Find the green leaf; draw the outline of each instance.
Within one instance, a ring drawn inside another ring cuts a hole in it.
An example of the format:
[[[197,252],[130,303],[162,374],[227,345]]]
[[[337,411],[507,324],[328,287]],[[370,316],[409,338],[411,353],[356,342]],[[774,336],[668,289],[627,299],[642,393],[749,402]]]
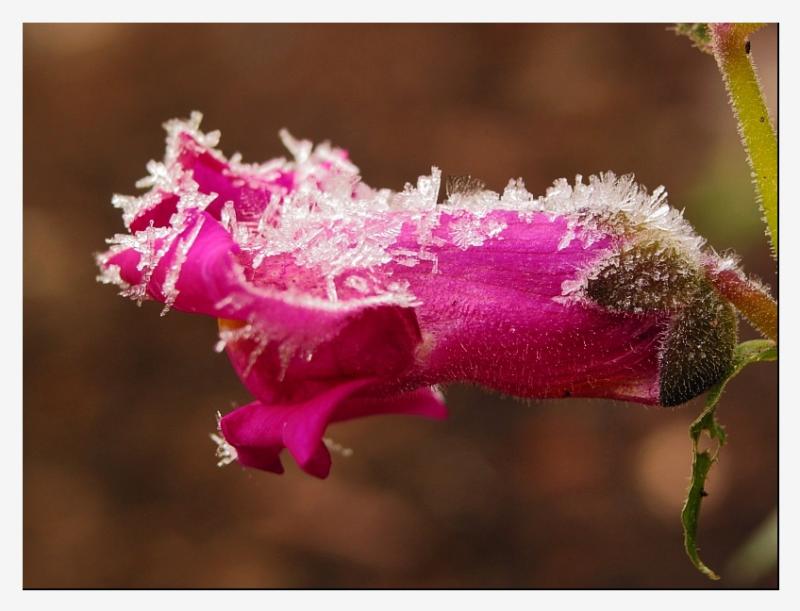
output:
[[[705,483],[710,469],[718,459],[719,451],[726,441],[726,433],[715,417],[716,408],[723,391],[728,382],[737,375],[750,363],[766,361],[773,361],[777,359],[777,345],[771,340],[760,339],[743,342],[736,347],[730,373],[712,388],[707,395],[705,409],[692,424],[689,431],[693,444],[693,459],[690,485],[681,515],[684,534],[684,544],[687,555],[696,568],[711,579],[716,580],[720,577],[700,560],[697,542],[697,532],[702,499],[706,496]],[[718,442],[713,450],[698,451],[699,441],[704,431],[712,441]]]

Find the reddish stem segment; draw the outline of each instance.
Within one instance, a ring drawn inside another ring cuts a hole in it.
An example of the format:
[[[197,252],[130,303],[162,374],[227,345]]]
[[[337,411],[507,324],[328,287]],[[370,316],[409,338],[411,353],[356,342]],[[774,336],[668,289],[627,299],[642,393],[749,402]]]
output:
[[[771,296],[766,288],[758,282],[748,278],[737,268],[719,266],[715,263],[709,265],[707,269],[710,279],[719,293],[734,305],[749,322],[768,338],[777,341],[777,328],[778,316],[777,303]]]

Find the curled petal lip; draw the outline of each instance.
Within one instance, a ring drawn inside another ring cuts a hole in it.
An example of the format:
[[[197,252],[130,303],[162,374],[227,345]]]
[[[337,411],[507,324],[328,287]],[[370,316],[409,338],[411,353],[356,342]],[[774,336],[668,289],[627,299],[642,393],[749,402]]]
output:
[[[286,447],[302,469],[315,476],[327,477],[330,467],[330,455],[323,439],[324,432],[329,423],[367,415],[394,413],[412,414],[438,419],[446,415],[441,398],[436,392],[426,388],[394,396],[382,397],[373,393],[359,396],[359,392],[374,384],[376,379],[362,378],[342,382],[306,400],[285,405],[277,404],[265,405],[257,401],[233,411],[220,419],[220,429],[227,443],[234,446],[239,462],[248,466],[282,473],[279,453]]]
[[[452,181],[446,201],[439,202],[439,170],[398,192],[368,188],[343,150],[282,136],[295,158],[248,166],[215,150],[218,134],[201,134],[197,115],[187,122],[169,121],[165,162],[148,165],[152,175],[141,183],[152,188],[144,197],[117,199],[131,233],[115,236],[110,251],[98,257],[102,279],[119,285],[129,298],[158,300],[171,308],[220,318],[220,344],[256,401],[221,418],[221,432],[242,465],[281,472],[280,451],[286,447],[305,471],[324,478],[331,462],[321,438],[329,422],[380,413],[413,413],[435,417],[444,416],[442,398],[429,388],[442,382],[469,381],[523,397],[601,397],[672,406],[700,393],[725,373],[736,332],[732,310],[709,286],[703,266],[703,241],[666,202],[662,187],[649,194],[629,177],[602,176],[555,183],[545,196],[535,199],[516,179],[500,195],[474,180]],[[695,362],[683,359],[686,346]]]

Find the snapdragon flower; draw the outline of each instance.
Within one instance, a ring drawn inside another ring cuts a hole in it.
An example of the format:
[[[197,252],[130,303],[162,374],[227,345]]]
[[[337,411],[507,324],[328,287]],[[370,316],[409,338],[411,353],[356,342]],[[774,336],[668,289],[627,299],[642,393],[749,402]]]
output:
[[[412,414],[441,419],[447,415],[438,384],[473,382],[520,398],[601,397],[662,406],[678,405],[703,392],[729,372],[737,331],[735,311],[715,288],[708,261],[715,259],[678,211],[668,205],[663,186],[649,193],[630,177],[611,174],[556,181],[543,197],[533,197],[520,179],[511,180],[500,195],[469,176],[450,179],[441,197],[441,172],[436,167],[400,192],[368,187],[344,150],[280,135],[292,158],[245,165],[237,154],[228,160],[217,148],[219,132],[201,133],[199,112],[186,121],[169,121],[165,160],[148,164],[150,175],[137,184],[150,190],[140,197],[114,196],[128,231],[110,238],[110,250],[98,256],[100,280],[118,285],[124,297],[162,302],[165,308],[213,316],[219,320],[219,343],[255,400],[220,418],[220,461],[282,473],[280,454],[285,447],[305,472],[325,478],[332,462],[323,437],[329,423],[375,414]]]

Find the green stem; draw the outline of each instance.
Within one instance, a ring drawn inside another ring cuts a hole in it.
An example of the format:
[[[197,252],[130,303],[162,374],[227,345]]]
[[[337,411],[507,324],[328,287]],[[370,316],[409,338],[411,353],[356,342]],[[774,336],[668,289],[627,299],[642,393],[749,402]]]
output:
[[[726,86],[752,171],[754,183],[772,246],[773,255],[777,260],[778,250],[778,237],[777,224],[778,208],[777,185],[778,174],[777,161],[777,140],[775,130],[766,106],[752,58],[748,36],[761,26],[754,24],[711,24],[712,49]]]

